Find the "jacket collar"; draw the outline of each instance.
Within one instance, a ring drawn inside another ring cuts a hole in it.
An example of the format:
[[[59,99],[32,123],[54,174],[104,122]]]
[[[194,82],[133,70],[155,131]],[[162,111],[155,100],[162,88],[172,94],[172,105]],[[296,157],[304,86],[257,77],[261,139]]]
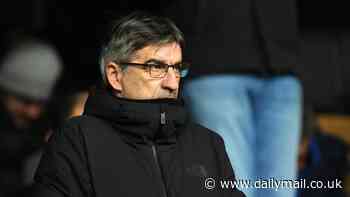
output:
[[[103,88],[101,88],[90,94],[86,103],[84,113],[86,115],[91,115],[108,121],[128,142],[135,143],[143,143],[152,141],[156,143],[174,143],[181,130],[180,127],[184,126],[187,119],[187,113],[184,107],[183,99],[167,99],[145,100],[133,100],[120,98],[113,96],[111,92]]]

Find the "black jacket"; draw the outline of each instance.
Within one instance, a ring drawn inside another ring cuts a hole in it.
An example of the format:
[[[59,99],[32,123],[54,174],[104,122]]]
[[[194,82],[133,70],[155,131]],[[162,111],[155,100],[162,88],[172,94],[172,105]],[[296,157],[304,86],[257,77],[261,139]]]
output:
[[[62,196],[83,197],[96,196],[100,197],[117,196],[133,197],[140,196],[164,197],[211,196],[245,196],[236,189],[220,189],[206,190],[203,182],[207,178],[234,180],[234,174],[226,153],[222,138],[213,132],[189,121],[185,110],[180,101],[163,100],[151,101],[133,101],[117,98],[102,90],[89,97],[85,109],[84,115],[70,120],[53,135],[43,156],[35,178],[38,188],[37,196],[54,197]]]

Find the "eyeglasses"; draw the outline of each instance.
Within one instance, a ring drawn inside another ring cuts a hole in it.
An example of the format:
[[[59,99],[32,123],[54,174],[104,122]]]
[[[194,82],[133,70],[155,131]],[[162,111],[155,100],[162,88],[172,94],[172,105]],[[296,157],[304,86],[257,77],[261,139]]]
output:
[[[152,78],[164,78],[168,72],[170,66],[171,67],[172,67],[175,73],[176,77],[181,78],[186,77],[189,71],[189,68],[190,64],[188,63],[182,62],[177,64],[171,65],[166,64],[162,63],[148,63],[144,64],[138,63],[120,62],[121,63],[114,62],[121,65],[140,66],[147,71]]]

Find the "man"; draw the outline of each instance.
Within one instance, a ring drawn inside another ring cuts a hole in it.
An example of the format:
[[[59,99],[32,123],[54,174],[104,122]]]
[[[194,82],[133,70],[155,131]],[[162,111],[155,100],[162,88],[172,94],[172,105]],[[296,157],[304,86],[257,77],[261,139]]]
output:
[[[36,180],[38,187],[38,196],[99,196],[103,197],[112,196],[166,196],[170,197],[191,196],[245,196],[233,187],[226,189],[220,188],[219,180],[229,180],[234,181],[234,174],[226,153],[223,141],[217,134],[189,121],[181,99],[178,99],[180,79],[186,75],[187,69],[186,64],[182,62],[182,51],[184,43],[182,34],[170,20],[138,12],[130,15],[116,22],[111,34],[111,38],[104,48],[101,57],[101,69],[105,87],[98,89],[88,97],[83,116],[71,119],[51,137],[47,150],[42,159],[36,175]],[[215,188],[212,179],[218,181]]]
[[[49,100],[54,86],[60,74],[62,63],[55,49],[50,45],[44,42],[30,38],[20,38],[11,46],[9,46],[10,50],[5,55],[1,62],[0,75],[0,153],[1,157],[0,162],[0,196],[11,196],[15,195],[33,182],[34,171],[39,161],[40,155],[40,148],[43,143],[45,133],[48,129],[47,121],[45,121],[47,109],[47,104]]]

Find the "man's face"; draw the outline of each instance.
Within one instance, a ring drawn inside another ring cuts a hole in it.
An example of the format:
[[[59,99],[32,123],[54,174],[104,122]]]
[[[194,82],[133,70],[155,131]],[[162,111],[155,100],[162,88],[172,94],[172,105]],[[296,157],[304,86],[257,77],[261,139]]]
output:
[[[130,99],[149,99],[172,98],[177,98],[178,94],[180,78],[176,76],[175,71],[170,67],[167,74],[162,78],[152,78],[146,70],[141,67],[133,66],[128,66],[125,70],[121,72],[120,81],[120,86],[121,88],[119,96]],[[181,47],[176,43],[171,43],[158,46],[151,45],[137,51],[130,62],[135,63],[139,63],[143,64],[152,61],[164,63],[170,65],[176,64],[182,61],[182,56]]]
[[[32,102],[26,101],[22,99],[12,95],[8,95],[4,97],[4,104],[7,110],[15,125],[18,129],[22,129],[29,128],[32,124],[34,121],[39,119],[44,109],[44,104],[37,102]]]

